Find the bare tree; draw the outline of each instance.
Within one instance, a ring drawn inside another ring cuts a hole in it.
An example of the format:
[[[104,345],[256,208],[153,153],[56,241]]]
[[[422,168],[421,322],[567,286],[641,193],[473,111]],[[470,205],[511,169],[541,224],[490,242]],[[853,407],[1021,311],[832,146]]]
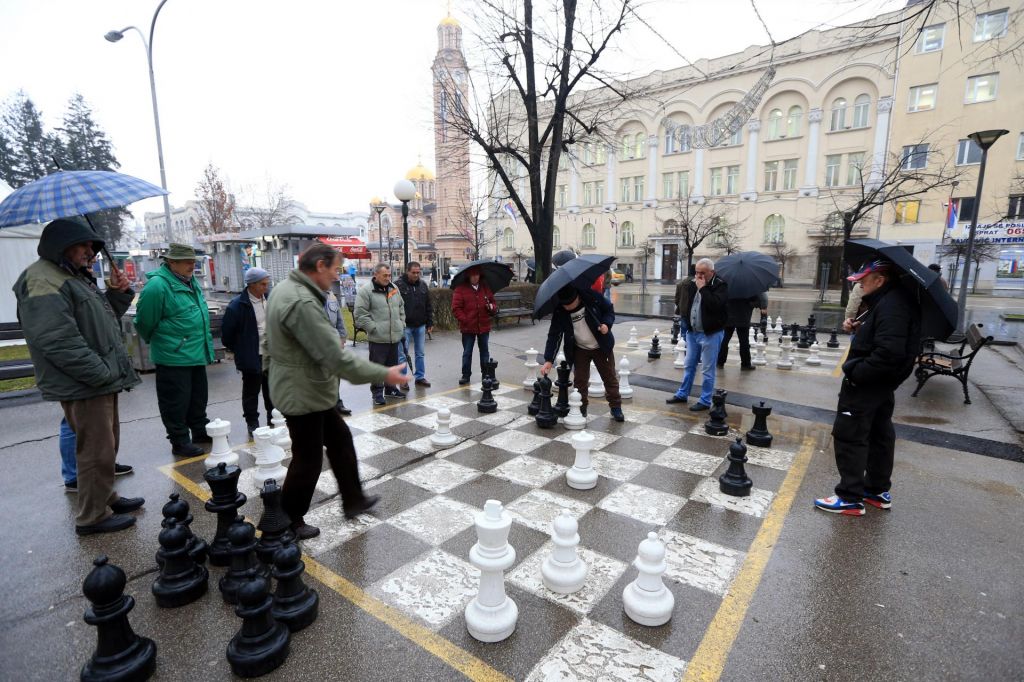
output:
[[[296,224],[300,220],[290,212],[291,206],[294,201],[288,185],[275,183],[271,178],[267,177],[263,188],[257,192],[251,187],[247,193],[249,197],[249,205],[239,208],[238,212],[243,213],[252,220],[255,227],[260,228],[266,228],[281,225]]]
[[[951,290],[959,285],[961,278],[959,270],[966,258],[967,250],[967,239],[960,239],[939,245],[938,254],[941,261],[953,260],[949,282]],[[971,259],[974,270],[971,288],[971,293],[975,292],[977,281],[978,273],[982,264],[999,259],[1001,249],[999,245],[979,238],[974,243],[971,253]]]
[[[740,227],[728,219],[728,209],[725,204],[717,203],[713,204],[705,202],[699,204],[692,202],[688,194],[679,198],[670,205],[673,212],[670,218],[662,222],[663,234],[677,236],[683,243],[686,249],[686,273],[690,273],[695,250],[711,237],[711,247],[724,250],[729,253],[739,249],[742,239]]]
[[[769,252],[779,264],[780,268],[780,272],[779,276],[780,286],[784,283],[786,263],[790,260],[794,259],[798,254],[797,248],[791,246],[783,239],[775,239],[769,243]]]
[[[195,188],[198,207],[199,220],[193,219],[193,227],[198,234],[205,235],[219,234],[231,231],[235,226],[234,216],[235,210],[235,198],[229,191],[225,182],[221,177],[219,169],[209,162]]]
[[[456,216],[457,220],[454,231],[465,240],[473,250],[473,260],[479,260],[487,247],[494,244],[499,238],[497,232],[486,224],[486,217],[488,206],[488,199],[485,195],[475,198],[460,192],[456,209]]]

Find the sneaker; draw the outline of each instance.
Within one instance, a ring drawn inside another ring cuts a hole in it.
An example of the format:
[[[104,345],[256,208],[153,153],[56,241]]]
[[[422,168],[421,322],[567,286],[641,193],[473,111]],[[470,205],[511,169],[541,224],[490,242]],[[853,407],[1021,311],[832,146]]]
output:
[[[408,392],[410,390],[410,386],[408,382],[405,382],[398,387],[402,391]]]
[[[624,415],[622,411],[621,407],[614,407],[610,409],[610,414],[614,421],[619,422],[624,422]]]
[[[176,457],[194,457],[204,454],[204,450],[190,442],[189,443],[175,444],[172,445],[172,454]]]
[[[114,469],[115,476],[121,476],[131,474],[134,472],[133,467],[129,465],[120,464],[115,462]]]
[[[580,409],[581,411],[582,416],[586,417],[587,415],[587,407],[586,405],[582,405]]]
[[[94,534],[116,532],[130,527],[135,524],[136,520],[134,516],[123,514],[113,514],[113,515],[98,523],[85,526],[76,525],[76,533],[81,536]]]
[[[751,365],[741,365],[741,371],[755,371],[758,367]]]
[[[385,405],[386,401],[383,393],[379,394],[375,394],[373,397],[373,404],[379,406]]]
[[[348,416],[352,415],[352,410],[348,408],[344,405],[343,401],[339,400],[336,405],[336,409],[340,414],[344,416]]]
[[[78,487],[77,478],[64,484],[66,494],[67,493],[78,493]]]
[[[405,399],[406,395],[399,389],[395,388],[396,389],[389,389],[385,391],[385,396],[387,397],[399,399]]]
[[[863,503],[846,501],[835,495],[827,497],[815,499],[814,506],[823,511],[844,515],[861,516],[865,514],[865,508]]]
[[[469,375],[464,375],[460,377],[459,381],[459,385],[464,385],[469,384],[471,379]]]
[[[292,524],[292,529],[295,535],[298,540],[312,539],[320,535],[320,528],[307,524],[303,521]]]
[[[890,509],[892,505],[892,498],[890,492],[881,492],[883,493],[874,494],[866,493],[863,501],[867,504],[880,509]]]
[[[192,435],[192,441],[194,444],[205,445],[212,445],[212,437],[205,433],[200,433]]]
[[[109,506],[115,514],[125,514],[136,510],[144,506],[145,502],[144,498],[140,497],[130,498],[121,497]]]
[[[365,495],[362,501],[353,506],[344,508],[344,514],[346,519],[352,519],[363,513],[370,511],[380,500],[380,495]]]

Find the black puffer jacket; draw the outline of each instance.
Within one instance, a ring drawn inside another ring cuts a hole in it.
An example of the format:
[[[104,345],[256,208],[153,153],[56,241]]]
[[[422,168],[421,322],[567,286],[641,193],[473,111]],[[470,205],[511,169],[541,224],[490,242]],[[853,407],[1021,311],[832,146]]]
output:
[[[843,367],[844,376],[855,386],[869,388],[895,389],[910,375],[921,346],[921,321],[920,306],[903,286],[895,281],[864,297],[861,303],[869,307],[853,337],[848,358]]]
[[[422,326],[433,327],[432,307],[429,295],[429,289],[425,281],[421,278],[414,284],[408,281],[406,275],[402,275],[395,283],[404,300],[405,312],[405,325],[410,328],[417,328]]]
[[[701,289],[701,312],[702,324],[705,334],[713,334],[723,329],[726,325],[728,314],[728,287],[726,282],[720,277],[716,275]],[[689,326],[691,308],[698,292],[695,282],[692,278],[686,286],[687,296],[687,306],[683,318]]]

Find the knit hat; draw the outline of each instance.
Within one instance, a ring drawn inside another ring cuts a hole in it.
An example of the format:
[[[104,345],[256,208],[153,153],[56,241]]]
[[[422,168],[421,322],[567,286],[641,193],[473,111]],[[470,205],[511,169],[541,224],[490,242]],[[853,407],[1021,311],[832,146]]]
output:
[[[178,243],[171,243],[167,252],[161,257],[165,260],[196,260],[196,254],[195,249],[191,246]]]
[[[244,279],[245,286],[251,285],[249,284],[260,282],[270,277],[270,274],[264,269],[256,267],[251,267],[245,272]]]
[[[560,305],[567,305],[573,302],[577,298],[578,294],[577,290],[571,286],[565,286],[557,291],[557,298]]]

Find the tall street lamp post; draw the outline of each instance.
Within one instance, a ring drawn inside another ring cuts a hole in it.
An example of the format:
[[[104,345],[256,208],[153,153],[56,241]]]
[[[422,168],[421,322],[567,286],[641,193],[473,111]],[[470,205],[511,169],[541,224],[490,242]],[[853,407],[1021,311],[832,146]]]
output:
[[[142,40],[146,51],[151,91],[152,106],[156,137],[161,186],[164,190],[168,189],[167,185],[158,110],[153,63],[153,55],[152,48],[156,21],[161,10],[167,0],[161,0],[152,17],[148,41],[140,29],[134,26],[128,26],[118,31],[112,30],[105,34],[105,39],[112,43],[117,42],[123,38],[126,31],[133,30],[137,32]],[[165,233],[168,244],[172,241],[172,232],[171,215],[168,196],[165,192],[163,196],[163,201],[165,220]]]
[[[416,191],[414,184],[406,178],[397,182],[394,187],[394,194],[402,203],[403,237],[403,269],[407,267],[409,262],[409,254],[408,245],[409,241],[408,226],[408,217],[409,211],[408,202],[414,198]]]
[[[378,250],[379,262],[383,260],[383,241],[382,214],[387,206],[386,202],[378,197],[375,197],[370,200],[371,208],[377,213],[378,219]]]
[[[958,299],[958,318],[957,329],[952,338],[963,339],[965,330],[967,297],[969,282],[971,261],[981,200],[988,150],[999,138],[1010,131],[1003,129],[973,132],[968,136],[982,151],[974,204],[966,250],[964,267]]]

